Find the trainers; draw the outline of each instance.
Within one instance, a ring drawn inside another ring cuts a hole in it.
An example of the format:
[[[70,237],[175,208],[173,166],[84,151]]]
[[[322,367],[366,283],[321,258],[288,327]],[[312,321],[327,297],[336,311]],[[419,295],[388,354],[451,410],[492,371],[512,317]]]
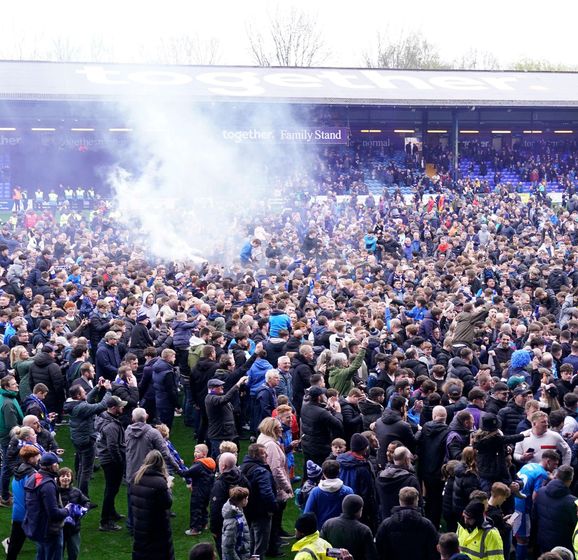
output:
[[[199,531],[195,529],[189,529],[185,531],[185,535],[190,536],[196,536],[201,535],[202,531]]]
[[[108,522],[110,523],[101,524],[99,527],[99,531],[106,532],[114,532],[122,530],[121,526],[113,522]]]
[[[112,518],[114,522],[119,521],[125,519],[125,515],[116,513]]]
[[[10,540],[9,538],[5,538],[2,542],[2,545],[6,554],[8,554],[8,551]]]

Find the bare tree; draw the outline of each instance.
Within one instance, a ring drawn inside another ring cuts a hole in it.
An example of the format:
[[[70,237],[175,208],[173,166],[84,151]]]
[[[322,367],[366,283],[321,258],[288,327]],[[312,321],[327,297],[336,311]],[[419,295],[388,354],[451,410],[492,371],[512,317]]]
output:
[[[269,29],[263,33],[251,27],[247,29],[250,51],[255,62],[261,66],[284,66],[307,67],[318,65],[325,61],[328,55],[328,51],[319,26],[314,18],[302,11],[293,8],[284,13],[279,12],[269,18]]]
[[[368,53],[364,54],[365,63],[368,67],[373,68],[414,69],[435,69],[448,67],[442,61],[437,48],[420,33],[415,31],[401,33],[397,38],[385,37],[379,33],[376,52],[372,55]]]
[[[181,64],[185,65],[189,64],[199,64],[212,65],[217,63],[220,56],[220,46],[218,40],[214,38],[206,40],[201,38],[196,34],[185,34],[168,37],[161,40],[156,51],[156,62],[164,64]]]
[[[452,68],[458,69],[477,70],[499,70],[501,67],[500,63],[496,56],[491,52],[472,48],[465,52],[458,58],[453,61]]]
[[[88,45],[86,57],[82,57],[88,62],[96,62],[107,63],[116,61],[113,43],[110,39],[106,39],[103,35],[96,35],[92,36]]]
[[[56,61],[78,61],[80,56],[80,48],[72,41],[70,37],[64,36],[57,36],[52,41],[51,49],[49,50],[48,59]]]
[[[509,65],[511,70],[520,71],[576,71],[578,67],[575,65],[567,65],[555,63],[542,59],[521,58]]]

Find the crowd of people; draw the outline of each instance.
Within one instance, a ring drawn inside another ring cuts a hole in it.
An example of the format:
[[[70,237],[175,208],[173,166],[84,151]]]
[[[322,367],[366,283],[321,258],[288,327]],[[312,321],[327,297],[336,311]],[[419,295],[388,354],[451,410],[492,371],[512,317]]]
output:
[[[0,441],[2,454],[0,506],[13,509],[10,536],[3,542],[9,559],[17,558],[26,539],[36,542],[38,559],[79,558],[83,515],[98,508],[101,535],[122,530],[121,519],[133,537],[133,559],[174,559],[171,513],[174,478],[181,477],[190,488],[189,536],[213,539],[192,549],[190,558],[236,560],[283,556],[287,542],[298,560],[465,559],[566,560],[578,552],[575,471],[578,447],[578,258],[576,247],[578,213],[567,201],[557,206],[545,195],[523,203],[518,193],[499,188],[487,195],[443,186],[435,197],[406,199],[386,192],[377,203],[372,197],[296,199],[280,212],[255,213],[243,225],[247,237],[235,262],[176,263],[149,256],[134,232],[116,222],[105,205],[90,215],[65,207],[16,213],[0,230]],[[183,423],[196,445],[177,450],[169,436],[175,423]],[[64,438],[69,438],[75,453],[74,471],[60,466]],[[96,463],[105,480],[104,494],[96,499],[90,485]],[[126,518],[116,510],[124,483],[129,505]],[[287,526],[287,510],[301,509],[294,526]]]

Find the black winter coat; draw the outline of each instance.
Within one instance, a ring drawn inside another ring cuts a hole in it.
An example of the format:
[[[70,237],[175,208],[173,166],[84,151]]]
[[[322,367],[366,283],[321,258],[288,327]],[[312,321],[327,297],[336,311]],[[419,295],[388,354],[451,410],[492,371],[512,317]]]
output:
[[[320,537],[330,542],[334,548],[346,548],[355,560],[377,560],[378,557],[372,533],[368,526],[364,524],[354,517],[346,514],[339,515],[341,516],[329,519],[325,522],[320,532]]]
[[[455,468],[455,474],[453,490],[452,508],[455,515],[461,516],[461,514],[470,501],[469,497],[472,491],[480,489],[480,480],[477,474],[471,471],[466,471],[466,467],[462,462]]]
[[[486,413],[490,413],[498,415],[499,411],[506,407],[508,403],[505,401],[501,401],[497,399],[490,396],[486,403],[485,409],[484,409]]]
[[[376,548],[383,554],[387,553],[388,560],[435,560],[439,558],[436,547],[438,539],[438,534],[433,524],[426,518],[422,516],[416,508],[396,506],[393,510],[391,517],[382,522],[376,534]]]
[[[218,395],[209,393],[205,399],[205,406],[208,419],[208,438],[225,441],[228,440],[233,440],[238,437],[234,415],[234,408],[231,402],[239,395],[239,389],[237,386],[233,386],[225,395]]]
[[[549,551],[556,546],[563,546],[573,551],[572,540],[577,520],[575,501],[576,497],[572,496],[570,490],[562,481],[554,479],[544,487],[538,490],[534,503],[534,514],[537,524],[537,540],[540,553]]]
[[[382,520],[390,516],[392,511],[395,506],[399,505],[399,491],[405,487],[414,487],[421,495],[421,487],[418,479],[415,473],[401,467],[395,466],[387,466],[379,475],[376,480],[376,486],[379,499],[379,505]]]
[[[445,461],[446,449],[446,442],[449,429],[446,424],[435,421],[430,421],[425,423],[422,429],[417,435],[418,473],[421,479],[436,480],[441,480],[441,469]]]
[[[499,411],[498,418],[500,421],[500,426],[504,435],[515,435],[518,424],[526,418],[525,408],[518,405],[512,400],[506,407]]]
[[[162,474],[149,468],[137,484],[131,484],[131,506],[132,510],[134,534],[132,560],[156,560],[161,559],[174,560],[174,554],[170,521],[170,510],[172,503],[172,495]]]
[[[408,422],[403,421],[399,412],[392,409],[386,409],[383,415],[376,423],[375,428],[375,432],[379,442],[379,446],[377,458],[378,466],[382,468],[386,466],[386,456],[387,446],[393,441],[398,440],[411,451],[415,452],[415,439],[411,428]]]
[[[343,418],[341,413],[332,413],[320,404],[308,402],[301,408],[301,427],[302,437],[301,441],[303,451],[307,454],[328,456],[331,452],[331,440],[341,434],[343,430]]]
[[[223,522],[222,511],[223,506],[229,498],[229,491],[232,487],[239,486],[249,489],[250,485],[247,479],[238,467],[234,468],[219,475],[219,477],[215,480],[210,497],[210,530],[212,534],[221,535]]]
[[[476,385],[475,377],[468,363],[461,358],[458,357],[451,360],[449,366],[449,372],[448,379],[454,377],[460,379],[464,384],[463,394],[468,395],[469,391]]]
[[[507,484],[511,482],[508,468],[506,464],[506,446],[509,444],[514,444],[524,439],[523,434],[518,434],[511,436],[504,436],[497,432],[493,433],[475,441],[474,447],[477,451],[477,456],[476,461],[480,478],[491,480],[493,482],[503,482]]]
[[[382,416],[384,409],[383,405],[377,402],[372,401],[366,398],[365,400],[359,402],[359,408],[362,415],[363,431],[370,429],[370,425],[378,420]]]
[[[124,428],[125,428],[132,422],[132,411],[139,405],[139,390],[137,386],[131,388],[125,381],[118,383],[113,383],[111,387],[111,392],[113,396],[117,396],[122,400],[127,402],[122,414],[119,418]]]
[[[45,406],[49,412],[60,412],[59,408],[61,408],[65,398],[65,380],[60,368],[55,362],[53,358],[50,354],[43,352],[39,352],[34,358],[29,370],[30,387],[33,388],[36,384],[41,383],[45,384],[49,390],[44,401]]]
[[[359,406],[354,405],[343,399],[340,400],[342,418],[343,416],[343,424],[344,438],[349,449],[351,437],[354,433],[360,433],[364,430],[363,423],[363,419],[361,415]]]
[[[245,476],[249,483],[249,488],[250,492],[248,505],[245,509],[246,518],[250,522],[257,519],[262,519],[277,511],[277,502],[276,497],[277,491],[275,482],[270,467],[265,463],[246,455],[241,466],[241,471]]]
[[[214,375],[219,366],[218,362],[205,358],[200,358],[196,365],[191,371],[191,387],[193,391],[193,395],[197,400],[198,406],[203,407],[204,405],[205,398],[208,393],[207,383]]]
[[[178,405],[178,389],[175,371],[173,366],[162,358],[154,363],[152,378],[154,388],[156,409],[175,409]]]
[[[302,355],[298,354],[293,358],[291,371],[293,383],[293,403],[299,415],[301,409],[306,389],[308,389],[311,385],[310,378],[315,372],[312,363],[308,362]]]

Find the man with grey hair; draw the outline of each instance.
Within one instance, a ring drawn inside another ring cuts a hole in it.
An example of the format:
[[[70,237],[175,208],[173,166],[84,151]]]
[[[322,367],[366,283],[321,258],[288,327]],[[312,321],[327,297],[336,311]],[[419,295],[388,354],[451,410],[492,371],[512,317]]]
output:
[[[329,386],[336,389],[342,397],[345,397],[354,386],[354,377],[363,363],[369,340],[365,339],[361,343],[361,348],[350,363],[348,357],[342,353],[337,353],[332,359],[329,370]]]
[[[424,484],[426,497],[425,506],[425,515],[438,529],[441,520],[442,508],[442,495],[444,487],[444,483],[441,471],[445,458],[446,443],[449,429],[446,424],[447,418],[447,412],[444,406],[437,405],[432,412],[432,420],[424,424],[422,429],[416,436],[418,456],[427,460],[420,460],[418,464],[418,472],[419,478]]]
[[[286,395],[291,403],[293,399],[293,384],[291,372],[291,359],[287,356],[280,356],[277,361],[278,366],[277,368],[280,378],[280,382],[276,389],[277,396],[282,395]]]
[[[222,510],[223,506],[229,498],[229,490],[233,487],[240,486],[249,489],[249,483],[237,465],[237,456],[232,453],[226,452],[220,455],[218,463],[220,476],[216,479],[211,492],[210,501],[209,522],[210,530],[213,535],[219,554],[221,554],[221,541],[223,521]]]
[[[276,389],[280,383],[280,375],[278,369],[271,369],[266,372],[264,383],[258,388],[255,396],[256,410],[256,426],[258,426],[263,419],[272,416],[273,411],[277,406],[277,398]]]
[[[400,490],[405,487],[413,487],[420,493],[420,484],[412,466],[413,455],[406,447],[402,446],[396,448],[393,454],[393,465],[389,465],[377,476],[376,486],[379,498],[381,518],[385,519],[391,515],[392,509],[396,506]]]
[[[146,423],[148,416],[144,408],[137,407],[132,412],[132,423],[127,427],[125,432],[126,454],[126,471],[128,510],[127,528],[132,532],[132,520],[131,501],[130,494],[132,481],[137,471],[142,465],[147,454],[153,450],[157,450],[161,453],[170,472],[178,473],[182,467],[175,460],[170,452],[164,439],[159,431]]]

